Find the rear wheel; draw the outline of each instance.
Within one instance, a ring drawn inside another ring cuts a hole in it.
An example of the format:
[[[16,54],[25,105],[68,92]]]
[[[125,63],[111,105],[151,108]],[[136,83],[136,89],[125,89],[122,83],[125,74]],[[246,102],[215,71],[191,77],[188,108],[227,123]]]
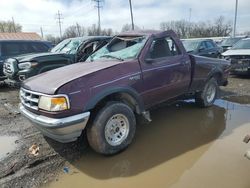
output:
[[[207,107],[212,106],[217,97],[218,90],[218,86],[217,82],[215,78],[211,78],[211,79],[207,81],[203,90],[203,91],[196,93],[195,100],[196,103],[201,107]]]
[[[133,140],[136,128],[136,121],[135,116],[131,108],[123,103],[117,102],[113,102],[108,104],[99,111],[96,116],[93,122],[87,129],[87,136],[90,146],[97,152],[103,154],[114,154],[126,148]]]

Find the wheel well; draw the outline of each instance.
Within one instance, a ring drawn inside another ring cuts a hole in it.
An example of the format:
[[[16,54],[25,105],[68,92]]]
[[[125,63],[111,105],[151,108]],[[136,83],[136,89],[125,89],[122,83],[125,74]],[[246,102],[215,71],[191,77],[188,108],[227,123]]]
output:
[[[115,92],[117,93],[113,93],[107,96],[106,96],[97,103],[92,110],[93,112],[97,112],[98,111],[102,108],[108,103],[112,101],[119,101],[124,103],[128,105],[135,113],[140,114],[142,113],[142,110],[141,110],[137,101],[134,97],[127,93],[123,92]]]
[[[214,78],[215,78],[219,86],[220,84],[221,86],[222,77],[222,73],[218,72],[214,73],[211,78],[213,77]]]

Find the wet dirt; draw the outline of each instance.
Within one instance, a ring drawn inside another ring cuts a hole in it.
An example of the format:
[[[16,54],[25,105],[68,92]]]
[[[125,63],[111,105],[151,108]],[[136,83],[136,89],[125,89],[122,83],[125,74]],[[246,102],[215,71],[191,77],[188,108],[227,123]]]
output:
[[[125,187],[150,187],[154,186],[161,187],[238,187],[250,187],[248,179],[250,161],[243,155],[250,149],[250,145],[242,142],[243,138],[250,133],[248,122],[250,122],[248,97],[250,96],[250,88],[249,79],[245,78],[231,77],[229,81],[229,87],[222,87],[221,96],[225,100],[218,100],[214,107],[206,109],[200,109],[191,102],[181,102],[168,106],[163,106],[152,111],[153,123],[146,125],[138,125],[136,138],[126,151],[114,156],[105,157],[94,153],[91,149],[87,148],[84,140],[66,144],[61,144],[42,136],[40,132],[26,119],[18,113],[18,105],[19,101],[18,90],[0,85],[0,135],[6,135],[10,137],[17,137],[15,149],[10,152],[8,156],[0,160],[0,187],[39,187],[45,185],[51,187],[68,187],[73,185],[77,187],[112,187],[116,186]],[[29,150],[32,145],[39,146],[38,156],[31,155]]]
[[[51,188],[64,187],[126,187],[158,187],[189,188],[212,187],[243,188],[250,187],[250,180],[249,176],[250,168],[250,161],[244,157],[245,152],[250,148],[247,144],[243,143],[243,139],[247,133],[250,133],[250,107],[248,106],[223,100],[217,100],[213,107],[204,109],[197,108],[192,101],[186,102],[181,102],[168,106],[162,107],[152,111],[152,116],[153,122],[148,125],[139,125],[137,128],[137,133],[134,141],[127,150],[117,155],[109,157],[97,154],[89,149],[83,154],[80,159],[70,164],[66,162],[65,166],[70,169],[59,176],[58,180],[46,186]]]
[[[8,156],[8,154],[9,156],[11,152],[15,150],[16,144],[17,137],[1,136],[0,137],[0,160]]]

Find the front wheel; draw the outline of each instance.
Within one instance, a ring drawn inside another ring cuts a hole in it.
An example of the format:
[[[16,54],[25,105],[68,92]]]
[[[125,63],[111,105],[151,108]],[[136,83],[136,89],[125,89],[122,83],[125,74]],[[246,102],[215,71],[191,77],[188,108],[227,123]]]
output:
[[[215,78],[211,78],[211,79],[207,81],[203,90],[203,91],[197,93],[195,97],[195,102],[201,107],[207,107],[212,106],[217,97],[218,90],[218,86],[217,82]]]
[[[117,153],[120,151],[125,149],[132,141],[134,137],[136,128],[136,121],[135,116],[131,108],[127,105],[123,103],[119,102],[111,102],[101,109],[97,114],[93,122],[87,129],[87,135],[88,141],[90,145],[95,151],[99,153],[108,155]]]

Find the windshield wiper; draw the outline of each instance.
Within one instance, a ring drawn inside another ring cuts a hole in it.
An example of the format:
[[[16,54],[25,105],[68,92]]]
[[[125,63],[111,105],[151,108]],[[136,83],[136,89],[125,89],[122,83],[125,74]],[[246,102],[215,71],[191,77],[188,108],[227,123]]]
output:
[[[124,61],[124,59],[122,59],[122,58],[110,55],[106,54],[108,55],[104,55],[100,57],[105,57],[110,58],[117,59],[121,61]]]

